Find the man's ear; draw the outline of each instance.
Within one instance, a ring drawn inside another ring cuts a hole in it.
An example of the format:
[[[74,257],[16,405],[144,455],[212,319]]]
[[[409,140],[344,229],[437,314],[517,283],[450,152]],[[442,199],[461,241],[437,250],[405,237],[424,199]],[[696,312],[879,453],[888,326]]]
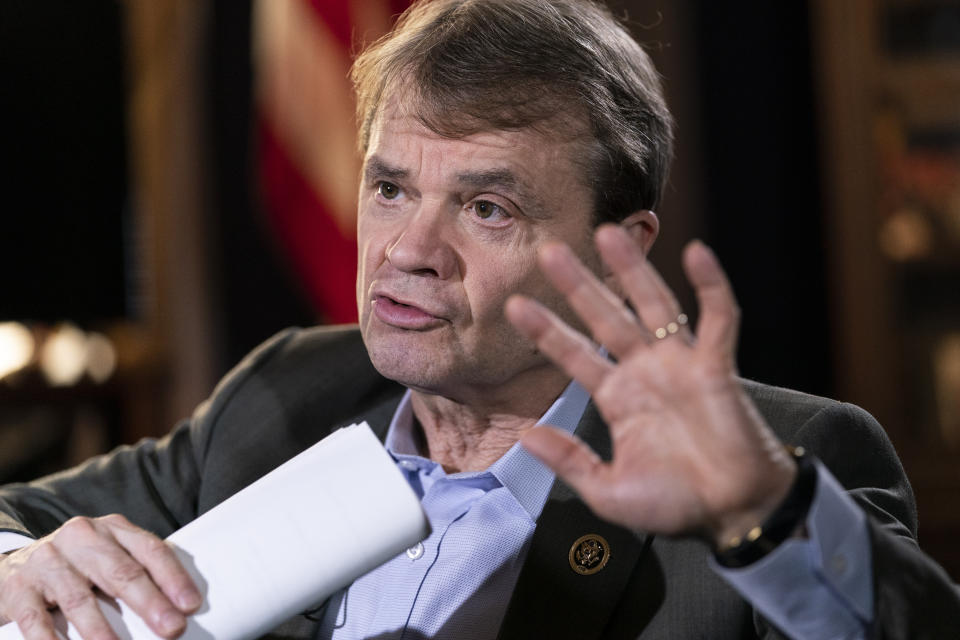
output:
[[[659,233],[659,219],[653,211],[644,209],[634,212],[623,219],[620,224],[628,233],[641,253],[646,257]],[[622,288],[616,278],[604,264],[603,272],[605,284],[621,298],[625,298]]]
[[[640,210],[631,214],[622,220],[620,224],[628,233],[633,239],[640,251],[646,256],[651,248],[659,233],[659,221],[657,215],[651,210]]]

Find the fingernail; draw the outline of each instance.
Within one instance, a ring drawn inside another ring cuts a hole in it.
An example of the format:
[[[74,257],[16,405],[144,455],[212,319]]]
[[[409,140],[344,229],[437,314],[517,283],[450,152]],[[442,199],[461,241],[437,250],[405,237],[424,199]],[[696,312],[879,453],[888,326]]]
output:
[[[191,611],[199,607],[202,601],[201,595],[196,590],[183,590],[177,597],[177,603],[181,610]]]
[[[163,634],[174,634],[183,628],[186,622],[183,616],[174,612],[167,612],[162,614],[159,621],[159,625]]]

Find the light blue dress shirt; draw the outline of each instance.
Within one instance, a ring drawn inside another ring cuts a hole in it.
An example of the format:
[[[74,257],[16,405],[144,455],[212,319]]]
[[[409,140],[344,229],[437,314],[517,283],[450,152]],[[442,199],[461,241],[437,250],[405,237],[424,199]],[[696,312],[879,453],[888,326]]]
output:
[[[413,416],[409,390],[402,400],[389,427],[385,445],[419,497],[434,530],[427,539],[355,581],[350,587],[334,595],[317,614],[322,618],[316,638],[389,640],[396,639],[476,640],[495,639],[533,535],[536,520],[545,505],[555,475],[517,444],[485,471],[446,474],[440,465],[419,455],[413,436]],[[770,620],[790,636],[800,638],[863,638],[873,616],[872,569],[865,515],[822,465],[818,465],[817,489],[807,522],[809,538],[789,540],[758,562],[741,569],[726,569],[714,564],[714,569]],[[586,407],[589,396],[574,380],[539,421],[573,433]]]
[[[413,439],[413,414],[408,391],[395,413],[384,444],[420,498],[433,530],[427,539],[354,582],[350,587],[332,597],[323,611],[317,638],[354,639],[375,637],[379,640],[434,638],[465,640],[495,638],[524,560],[538,517],[545,504],[555,475],[517,443],[485,471],[447,474],[439,464],[419,455]],[[553,425],[573,433],[590,398],[580,385],[573,381],[538,422]]]

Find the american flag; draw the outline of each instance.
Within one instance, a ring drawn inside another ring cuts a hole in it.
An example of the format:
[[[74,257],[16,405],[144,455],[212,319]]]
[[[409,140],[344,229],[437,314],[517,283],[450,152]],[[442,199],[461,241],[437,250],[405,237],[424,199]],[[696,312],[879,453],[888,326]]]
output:
[[[402,10],[409,4],[409,0],[260,0],[255,4],[253,56],[256,70],[260,180],[268,215],[312,302],[325,321],[333,323],[356,322],[355,282],[357,249],[355,238],[357,184],[360,168],[353,100],[348,74],[352,57],[361,47],[385,33]]]

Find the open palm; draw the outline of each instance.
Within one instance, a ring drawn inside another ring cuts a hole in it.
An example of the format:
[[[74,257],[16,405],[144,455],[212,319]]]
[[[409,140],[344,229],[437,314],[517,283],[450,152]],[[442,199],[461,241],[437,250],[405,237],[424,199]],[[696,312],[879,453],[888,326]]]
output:
[[[512,323],[544,353],[589,391],[610,429],[614,458],[606,463],[575,437],[553,428],[533,428],[523,438],[524,446],[555,470],[598,515],[629,528],[670,535],[697,535],[719,542],[740,535],[763,520],[787,494],[796,466],[739,385],[734,358],[740,314],[726,277],[712,253],[700,242],[691,243],[684,252],[684,267],[701,307],[695,336],[688,327],[673,294],[621,226],[605,225],[596,234],[597,249],[630,301],[633,310],[595,276],[562,244],[549,245],[541,251],[539,266],[614,360],[602,356],[595,344],[537,302],[519,295],[509,299],[506,312]]]

